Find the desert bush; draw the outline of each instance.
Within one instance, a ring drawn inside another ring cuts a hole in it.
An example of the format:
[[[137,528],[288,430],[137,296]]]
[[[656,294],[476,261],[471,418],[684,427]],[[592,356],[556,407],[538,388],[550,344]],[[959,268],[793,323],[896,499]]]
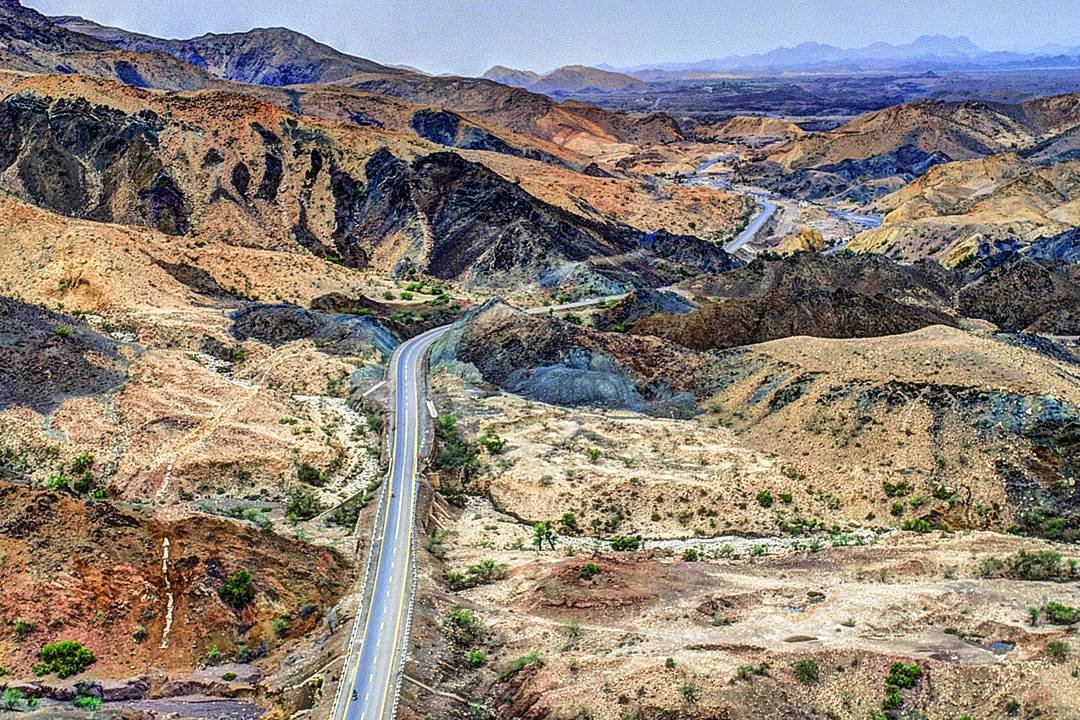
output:
[[[801,658],[793,663],[793,667],[796,677],[801,683],[809,685],[817,683],[819,679],[819,667],[817,661],[813,658]]]
[[[94,653],[77,642],[68,640],[62,640],[52,643],[45,643],[39,653],[40,662],[34,665],[33,670],[34,674],[40,676],[55,673],[62,679],[82,672],[96,661]]]
[[[602,571],[596,563],[588,562],[579,567],[579,577],[585,580],[591,580]]]
[[[322,487],[326,485],[328,479],[325,473],[307,462],[301,462],[297,467],[297,478],[300,482],[317,487]]]
[[[249,572],[242,570],[235,573],[218,592],[220,598],[226,603],[236,608],[243,608],[252,602],[256,596],[252,578]]]
[[[1080,622],[1080,608],[1071,607],[1055,601],[1051,601],[1042,607],[1043,613],[1051,624],[1060,625],[1071,625]]]
[[[100,697],[89,695],[78,695],[72,702],[73,706],[79,709],[91,712],[95,712],[101,708],[102,700]]]
[[[1069,644],[1063,640],[1055,639],[1046,643],[1045,648],[1047,655],[1056,662],[1061,662],[1065,660],[1071,652],[1071,648]]]
[[[471,644],[479,636],[480,624],[475,614],[466,609],[456,606],[448,610],[444,625],[449,636],[453,641],[462,644]]]
[[[540,666],[544,665],[542,659],[537,651],[533,651],[518,658],[510,663],[500,674],[499,679],[504,682],[512,677],[527,667],[534,665]]]
[[[641,538],[638,536],[616,536],[610,539],[612,550],[617,551],[635,551],[639,549],[641,545]]]
[[[290,488],[287,495],[286,511],[290,517],[302,520],[308,520],[316,516],[323,510],[323,506],[316,492],[310,488],[303,485],[297,485]]]

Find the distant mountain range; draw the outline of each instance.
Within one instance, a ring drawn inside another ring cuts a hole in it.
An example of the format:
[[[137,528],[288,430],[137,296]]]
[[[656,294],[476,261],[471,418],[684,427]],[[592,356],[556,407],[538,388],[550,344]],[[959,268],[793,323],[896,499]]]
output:
[[[966,37],[952,37],[940,35],[923,35],[909,43],[896,45],[880,42],[857,48],[844,48],[813,42],[775,49],[764,53],[730,56],[687,63],[658,63],[619,68],[602,65],[598,69],[625,73],[644,80],[662,79],[666,75],[724,72],[771,72],[888,71],[892,70],[915,71],[995,70],[1062,67],[1080,67],[1080,47],[1053,45],[1029,52],[987,51],[979,47]]]
[[[241,33],[211,34],[184,40],[163,39],[106,26],[75,16],[62,16],[50,18],[56,27],[71,31],[74,37],[85,37],[122,50],[143,53],[163,53],[222,78],[234,81],[275,86],[309,83],[334,82],[362,73],[399,74],[406,71],[346,54],[287,28],[260,28]]]

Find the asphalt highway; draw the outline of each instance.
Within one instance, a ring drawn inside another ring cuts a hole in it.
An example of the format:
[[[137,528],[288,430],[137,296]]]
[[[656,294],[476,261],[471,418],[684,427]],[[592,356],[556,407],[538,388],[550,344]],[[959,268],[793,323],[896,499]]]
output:
[[[426,421],[426,354],[432,343],[447,330],[445,325],[402,343],[391,357],[389,369],[393,415],[392,455],[388,481],[383,487],[367,559],[365,591],[360,610],[355,620],[347,660],[332,715],[333,720],[381,720],[394,717],[401,669],[406,652],[414,586],[415,514],[419,458]]]

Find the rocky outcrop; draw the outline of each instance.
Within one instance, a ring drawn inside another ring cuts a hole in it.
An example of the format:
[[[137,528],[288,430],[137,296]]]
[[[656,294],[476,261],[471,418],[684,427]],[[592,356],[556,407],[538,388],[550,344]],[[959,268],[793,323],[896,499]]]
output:
[[[678,294],[646,288],[642,288],[634,291],[611,307],[593,315],[593,325],[599,329],[625,328],[637,320],[659,313],[668,313],[683,314],[691,312],[696,306]]]
[[[161,52],[225,79],[239,82],[278,86],[336,81],[359,73],[380,73],[395,74],[403,71],[361,58],[345,54],[294,31],[284,28],[258,28],[245,32],[222,34],[210,34],[183,40],[166,40],[99,25],[79,17],[57,17],[57,26],[74,30],[88,41],[136,52]]]
[[[392,333],[376,319],[365,315],[325,314],[308,311],[298,306],[286,304],[270,305],[255,304],[236,311],[232,314],[233,323],[231,331],[239,340],[254,339],[274,346],[298,340],[311,340],[321,351],[336,355],[363,356],[374,353],[386,360],[399,342]]]
[[[762,294],[703,304],[700,309],[686,315],[659,314],[642,320],[632,325],[631,332],[653,335],[698,350],[720,349],[753,344],[793,336],[836,338],[872,337],[905,333],[935,324],[954,325],[956,320],[943,312],[931,308],[901,303],[882,295],[868,295],[846,289],[826,290],[804,284],[792,284],[773,289]]]
[[[912,265],[901,264],[880,255],[845,254],[830,256],[814,253],[802,253],[781,259],[758,259],[735,271],[719,275],[703,275],[682,285],[696,295],[712,297],[741,298],[764,294],[781,288],[799,285],[830,291],[843,289],[869,296],[884,295],[899,302],[924,305],[943,310],[952,307],[954,295],[960,283],[958,275],[932,262],[923,262]]]
[[[495,300],[468,311],[433,348],[431,364],[538,400],[561,405],[595,405],[636,410],[649,414],[680,417],[695,413],[696,398],[704,396],[715,379],[712,360],[658,339],[600,332],[549,316],[526,314]]]
[[[933,166],[951,161],[949,156],[941,152],[927,152],[916,146],[908,144],[891,151],[861,159],[847,159],[834,163],[828,163],[777,175],[762,180],[761,184],[783,195],[810,200],[819,200],[829,198],[848,199],[863,203],[885,194],[896,187],[923,175]]]
[[[1013,255],[1012,260],[992,269],[964,288],[959,295],[959,310],[963,315],[989,320],[1005,330],[1067,335],[1080,335],[1080,274],[1075,267],[1070,271],[1053,262],[1045,265],[1021,256]]]

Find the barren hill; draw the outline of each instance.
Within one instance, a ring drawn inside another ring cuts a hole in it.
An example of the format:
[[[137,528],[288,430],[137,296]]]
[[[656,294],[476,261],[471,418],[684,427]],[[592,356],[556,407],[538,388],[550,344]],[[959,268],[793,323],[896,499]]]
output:
[[[400,73],[397,69],[343,53],[287,28],[258,28],[245,32],[225,34],[210,34],[184,40],[165,40],[105,26],[74,16],[52,18],[56,25],[96,39],[120,49],[138,52],[163,52],[221,78],[239,82],[282,86],[295,84],[333,82],[361,72]]]
[[[489,80],[505,85],[516,87],[527,88],[539,80],[542,76],[537,73],[529,70],[522,70],[514,69],[499,65],[495,65],[483,73],[480,77]]]
[[[534,92],[555,95],[572,95],[577,93],[594,92],[602,93],[644,88],[646,84],[636,78],[624,74],[581,65],[570,65],[559,68],[543,75],[527,70],[517,70],[496,65],[487,71],[480,77],[506,85],[527,89]]]

